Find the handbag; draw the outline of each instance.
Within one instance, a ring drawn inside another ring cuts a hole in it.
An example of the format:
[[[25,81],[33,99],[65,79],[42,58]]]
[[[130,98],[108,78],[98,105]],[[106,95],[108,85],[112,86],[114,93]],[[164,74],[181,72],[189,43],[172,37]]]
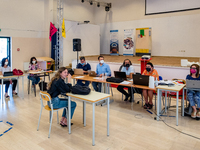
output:
[[[16,67],[13,71],[13,75],[23,75],[23,71],[19,70],[21,69],[16,69]]]
[[[91,89],[87,86],[82,86],[77,84],[73,86],[72,87],[71,92],[74,94],[87,95],[90,93]]]
[[[120,83],[124,81],[123,79],[112,77],[106,79],[107,82]]]

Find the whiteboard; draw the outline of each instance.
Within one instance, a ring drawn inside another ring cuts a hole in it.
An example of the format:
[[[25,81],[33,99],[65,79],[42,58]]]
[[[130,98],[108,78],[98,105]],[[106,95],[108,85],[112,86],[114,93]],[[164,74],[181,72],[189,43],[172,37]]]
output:
[[[163,13],[168,13],[172,12],[185,11],[189,10],[200,9],[200,0],[146,0],[145,3],[145,14],[148,15]]]

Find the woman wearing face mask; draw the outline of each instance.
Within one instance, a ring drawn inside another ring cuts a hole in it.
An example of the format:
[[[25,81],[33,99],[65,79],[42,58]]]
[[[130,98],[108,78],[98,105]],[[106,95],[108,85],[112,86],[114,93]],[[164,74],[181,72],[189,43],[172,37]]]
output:
[[[145,99],[145,102],[144,109],[152,109],[153,105],[152,101],[153,97],[153,90],[147,90],[143,89],[143,95]],[[149,61],[146,65],[146,69],[143,71],[142,75],[145,75],[152,76],[159,81],[159,77],[158,73],[154,68],[153,64],[150,62]],[[149,97],[149,102],[148,100]]]
[[[200,92],[195,90],[189,90],[187,91],[187,95],[188,101],[189,101],[192,108],[193,108],[193,112],[191,113],[191,117],[194,118],[198,117],[199,119],[200,117]],[[190,67],[190,73],[191,74],[187,75],[186,79],[191,80],[200,80],[199,71],[199,65],[195,64],[192,64]],[[194,105],[197,104],[197,107]]]
[[[35,71],[36,72],[41,70],[40,66],[37,62],[36,58],[34,57],[33,56],[30,60],[29,69],[29,71],[34,72]],[[29,74],[28,79],[32,81],[32,89],[33,89],[35,85],[39,83],[40,79],[37,75]]]
[[[127,77],[128,78],[132,78],[132,76],[130,75],[134,74],[134,67],[132,65],[131,61],[129,59],[125,59],[123,63],[123,65],[120,71],[123,72],[125,72]],[[124,90],[125,86],[120,86],[120,84],[117,88],[118,91],[125,95],[125,97],[124,101],[127,101],[130,96],[130,101],[129,99],[130,103],[132,101],[132,97],[131,88],[129,87],[125,87],[128,88],[128,93]]]
[[[13,80],[4,80],[4,84],[6,85],[5,90],[5,97],[8,98],[9,98],[8,91],[9,85],[13,83],[13,88],[12,86],[13,90],[13,95],[17,95],[17,93],[15,91],[17,83],[17,80],[15,79],[11,79]],[[1,75],[5,73],[4,72],[12,71],[11,70],[11,66],[10,68],[8,60],[7,58],[3,58],[2,60],[2,64],[0,68],[0,73]],[[0,83],[1,85],[1,80]]]
[[[68,99],[62,99],[58,97],[59,95],[63,93],[67,93],[70,92],[72,87],[71,82],[71,76],[72,75],[68,74],[67,68],[63,67],[61,67],[57,72],[54,77],[53,77],[48,85],[48,90],[47,92],[51,95],[53,106],[53,108],[57,109],[63,107],[68,107]],[[66,109],[63,110],[62,118],[60,122],[60,125],[64,127],[67,126]],[[76,103],[72,101],[71,102],[71,120],[73,115],[76,107]],[[65,82],[65,78],[68,77],[68,81],[67,85]],[[48,104],[50,108],[50,104],[48,102]]]

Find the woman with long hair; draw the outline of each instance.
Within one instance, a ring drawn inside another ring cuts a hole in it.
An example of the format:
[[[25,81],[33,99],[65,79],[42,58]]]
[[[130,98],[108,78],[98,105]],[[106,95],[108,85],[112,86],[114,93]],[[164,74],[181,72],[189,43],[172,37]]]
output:
[[[68,72],[67,68],[63,67],[61,67],[57,72],[54,77],[53,77],[48,85],[48,90],[47,92],[51,95],[53,106],[53,108],[57,109],[63,107],[68,107],[68,99],[62,99],[58,97],[59,95],[63,93],[67,93],[70,92],[72,87],[71,82],[71,76]],[[67,126],[66,109],[63,110],[62,118],[60,122],[60,125],[64,127],[65,126]],[[72,101],[71,102],[71,120],[72,118],[76,107],[76,103]],[[68,82],[66,85],[65,80],[67,76],[68,78]],[[48,103],[48,104],[50,108],[50,103]]]
[[[189,103],[190,101],[190,105],[193,109],[193,113],[192,111],[191,116],[193,118],[199,117],[197,118],[200,118],[200,91],[192,90],[188,90],[187,92],[187,96]],[[190,67],[190,74],[187,75],[186,79],[189,80],[200,80],[199,71],[199,65],[195,64],[192,64]],[[197,108],[196,106],[197,103]]]

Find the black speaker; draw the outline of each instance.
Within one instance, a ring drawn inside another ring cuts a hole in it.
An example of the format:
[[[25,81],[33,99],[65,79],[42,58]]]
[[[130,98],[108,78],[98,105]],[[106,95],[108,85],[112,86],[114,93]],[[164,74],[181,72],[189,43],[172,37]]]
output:
[[[81,39],[73,39],[73,51],[81,51]]]

